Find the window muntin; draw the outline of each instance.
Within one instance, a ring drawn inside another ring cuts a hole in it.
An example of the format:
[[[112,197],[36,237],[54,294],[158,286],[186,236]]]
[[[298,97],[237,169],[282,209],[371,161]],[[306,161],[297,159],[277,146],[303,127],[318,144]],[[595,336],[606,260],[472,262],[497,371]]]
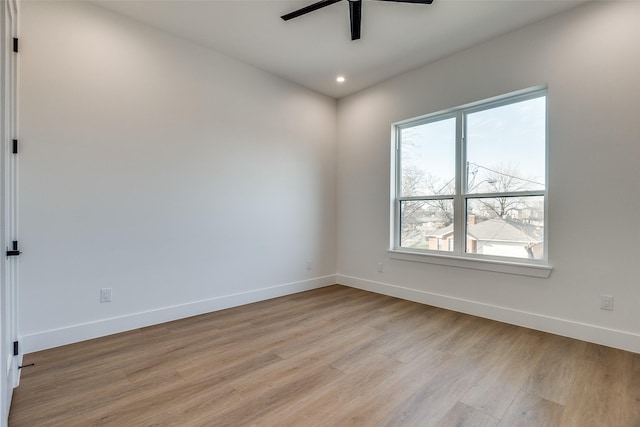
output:
[[[439,113],[395,125],[395,214],[392,249],[419,252],[500,260],[516,259],[533,263],[546,262],[545,213],[547,162],[547,108],[546,89],[537,89]]]

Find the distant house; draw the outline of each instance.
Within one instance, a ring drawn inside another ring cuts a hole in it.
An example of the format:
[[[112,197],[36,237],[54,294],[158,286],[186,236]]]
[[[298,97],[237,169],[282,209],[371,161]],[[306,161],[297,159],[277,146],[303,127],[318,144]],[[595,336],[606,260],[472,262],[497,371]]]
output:
[[[467,228],[467,247],[469,253],[504,256],[522,258],[542,258],[542,241],[517,228],[504,219],[496,218],[475,223],[475,217],[470,216],[470,223]],[[449,251],[453,251],[453,225],[436,230],[426,236],[428,241],[428,249]]]

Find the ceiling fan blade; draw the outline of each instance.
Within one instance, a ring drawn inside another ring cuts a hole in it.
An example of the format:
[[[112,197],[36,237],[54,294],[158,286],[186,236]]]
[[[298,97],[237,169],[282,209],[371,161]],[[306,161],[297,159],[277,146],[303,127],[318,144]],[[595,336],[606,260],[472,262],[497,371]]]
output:
[[[360,39],[361,33],[361,20],[362,0],[349,0],[350,19],[351,27],[351,37],[352,41]]]
[[[379,1],[383,1],[398,2],[407,3],[426,4],[432,4],[433,2],[433,0],[377,0]]]
[[[280,17],[285,21],[289,20],[300,16],[319,9],[333,4],[338,2],[342,0],[322,0],[282,16]]]

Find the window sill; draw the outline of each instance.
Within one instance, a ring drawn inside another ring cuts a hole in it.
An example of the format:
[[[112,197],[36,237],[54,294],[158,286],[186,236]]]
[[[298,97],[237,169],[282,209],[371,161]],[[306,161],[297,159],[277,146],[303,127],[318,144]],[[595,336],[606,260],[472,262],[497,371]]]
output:
[[[471,269],[495,272],[525,276],[540,278],[549,278],[553,266],[541,264],[532,264],[484,259],[457,256],[415,252],[404,250],[388,250],[391,259],[449,266],[454,267]]]

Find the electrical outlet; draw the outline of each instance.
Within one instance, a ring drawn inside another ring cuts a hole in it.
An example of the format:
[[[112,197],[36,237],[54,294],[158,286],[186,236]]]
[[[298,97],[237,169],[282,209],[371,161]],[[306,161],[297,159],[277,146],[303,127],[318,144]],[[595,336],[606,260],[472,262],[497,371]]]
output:
[[[312,260],[311,262],[310,260],[306,262],[306,270],[312,270]]]
[[[604,310],[613,311],[614,307],[614,297],[610,295],[600,295],[601,299],[601,307],[600,305],[601,310]]]
[[[377,265],[377,272],[382,273],[384,272],[384,267],[382,262],[378,262]]]
[[[100,302],[102,303],[111,302],[112,300],[112,288],[101,288],[100,293]]]

